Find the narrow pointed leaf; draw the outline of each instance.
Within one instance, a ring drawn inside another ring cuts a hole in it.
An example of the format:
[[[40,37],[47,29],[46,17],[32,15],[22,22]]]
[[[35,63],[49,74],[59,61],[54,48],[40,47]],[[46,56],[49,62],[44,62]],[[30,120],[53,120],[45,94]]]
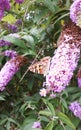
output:
[[[76,129],[74,125],[68,117],[63,113],[62,112],[58,112],[57,114],[59,118],[62,122],[66,124],[75,130]]]

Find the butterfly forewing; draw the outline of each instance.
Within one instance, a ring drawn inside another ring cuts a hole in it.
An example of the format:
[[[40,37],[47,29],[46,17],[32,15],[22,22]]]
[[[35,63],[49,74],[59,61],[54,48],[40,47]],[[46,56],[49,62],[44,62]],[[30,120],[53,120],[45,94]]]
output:
[[[28,69],[32,72],[34,73],[43,74],[45,77],[47,73],[48,73],[50,64],[51,57],[49,56],[47,56],[43,58],[39,61],[31,65],[30,65]]]

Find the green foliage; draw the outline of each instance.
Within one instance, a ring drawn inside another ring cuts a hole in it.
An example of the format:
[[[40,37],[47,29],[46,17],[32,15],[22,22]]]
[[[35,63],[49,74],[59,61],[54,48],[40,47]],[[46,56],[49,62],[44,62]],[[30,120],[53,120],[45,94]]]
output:
[[[73,78],[69,86],[60,94],[56,94],[55,98],[49,97],[41,98],[39,94],[40,89],[43,87],[44,77],[41,75],[35,74],[27,71],[29,64],[25,64],[13,78],[6,87],[6,89],[2,92],[0,92],[0,126],[0,130],[73,130],[78,129],[76,130],[81,130],[81,123],[79,119],[74,117],[70,111],[68,110],[68,106],[71,101],[77,100],[81,102],[81,90],[77,86],[76,78],[75,79]],[[18,4],[14,3],[14,0],[10,1],[11,5],[11,9],[9,12],[5,12],[5,16],[3,18],[0,22],[0,38],[11,42],[12,46],[0,47],[1,52],[7,49],[11,49],[16,50],[19,54],[27,57],[30,61],[39,59],[45,56],[53,56],[54,51],[57,47],[57,41],[62,29],[63,24],[69,19],[69,9],[71,2],[70,0],[64,1],[66,0],[25,0],[23,4]],[[19,39],[18,37],[10,36],[11,32],[7,30],[8,29],[4,26],[8,23],[13,24],[19,19],[22,20],[22,24],[18,26],[18,31],[19,32],[15,33],[19,35]],[[41,129],[35,128],[37,129],[33,129],[32,126],[35,121],[40,121],[42,125]],[[0,56],[0,69],[4,64],[9,59],[3,56]],[[76,71],[74,75],[76,77]]]
[[[16,19],[13,15],[9,14],[3,18],[2,21],[7,22],[11,24],[15,23],[16,21]]]

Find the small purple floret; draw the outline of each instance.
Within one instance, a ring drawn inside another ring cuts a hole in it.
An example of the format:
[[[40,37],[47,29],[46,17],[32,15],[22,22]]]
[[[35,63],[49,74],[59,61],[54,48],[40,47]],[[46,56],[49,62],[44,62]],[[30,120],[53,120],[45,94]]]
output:
[[[22,24],[22,20],[18,19],[16,22],[17,25],[21,25]]]
[[[81,109],[80,102],[79,104],[76,100],[75,102],[72,102],[69,107],[69,108],[73,113],[74,115],[80,119],[81,119]]]
[[[4,40],[0,40],[0,46],[7,46],[11,45],[11,42],[9,42]]]
[[[18,55],[16,51],[12,50],[5,50],[7,51],[3,52],[4,55],[8,57],[13,58],[17,56]]]
[[[14,33],[18,32],[18,29],[16,25],[8,24],[7,27],[10,32]]]
[[[41,128],[41,125],[39,121],[36,122],[35,121],[32,127],[33,128]]]

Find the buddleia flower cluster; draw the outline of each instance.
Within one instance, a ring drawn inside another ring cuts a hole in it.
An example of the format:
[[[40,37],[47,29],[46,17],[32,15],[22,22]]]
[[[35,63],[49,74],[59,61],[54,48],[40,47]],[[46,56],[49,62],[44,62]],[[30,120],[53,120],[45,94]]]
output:
[[[74,115],[80,119],[81,119],[81,106],[79,102],[75,101],[71,103],[69,107],[69,108],[73,113]]]
[[[81,0],[75,0],[71,6],[70,9],[70,17],[73,22],[77,24],[76,25],[80,27],[81,29]],[[78,72],[78,80],[77,78],[78,82],[78,85],[81,89],[81,67]]]
[[[54,56],[52,58],[50,68],[48,74],[46,76],[46,83],[45,81],[46,89],[49,89],[47,90],[52,91],[56,93],[57,91],[57,93],[61,92],[65,89],[67,85],[69,85],[71,79],[73,75],[73,73],[76,68],[78,64],[78,61],[80,56],[80,52],[81,40],[79,36],[81,35],[81,31],[73,22],[69,21],[65,26],[60,37],[60,41],[59,45],[57,49],[54,53]]]
[[[52,59],[49,72],[47,76],[46,77],[46,86],[48,87],[55,92],[60,92],[65,89],[65,88],[69,83],[73,75],[73,72],[77,66],[78,60],[80,54],[80,50],[73,44],[72,43],[71,47],[69,43],[65,44],[64,41],[58,48],[54,54],[53,58]]]
[[[81,26],[81,0],[75,0],[71,6],[70,9],[70,17],[73,22],[76,23],[76,26],[77,24],[80,28]]]
[[[7,61],[3,67],[0,72],[0,91],[2,91],[6,88],[5,87],[10,81],[20,68],[20,67],[23,63],[24,59],[25,58],[21,56],[17,56],[12,58],[8,61]]]

